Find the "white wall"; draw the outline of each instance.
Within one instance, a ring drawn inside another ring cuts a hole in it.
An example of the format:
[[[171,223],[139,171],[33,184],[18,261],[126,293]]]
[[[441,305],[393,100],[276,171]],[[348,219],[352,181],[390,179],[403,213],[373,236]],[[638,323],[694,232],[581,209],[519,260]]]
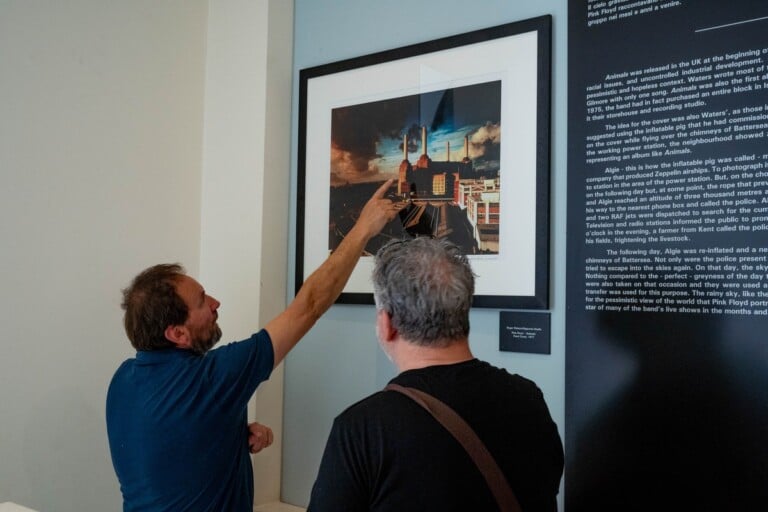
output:
[[[104,422],[105,391],[116,366],[133,352],[121,328],[120,291],[138,271],[157,261],[181,261],[193,275],[198,271],[200,238],[201,168],[207,2],[200,0],[162,1],[44,0],[2,0],[0,8],[0,268],[0,502],[13,501],[41,511],[72,512],[121,510],[119,490],[110,462]]]
[[[288,192],[289,181],[293,3],[283,0],[211,0],[208,27],[208,52],[207,56],[201,262],[200,277],[209,292],[221,301],[220,321],[226,339],[241,339],[248,336],[284,309],[286,302],[286,272]],[[283,367],[279,366],[267,383],[260,385],[250,418],[270,426],[276,434],[273,446],[254,456],[255,504],[279,501],[282,428]]]
[[[221,323],[228,339],[245,337],[285,305],[292,33],[292,3],[278,0],[144,1],[20,1],[0,1],[0,235],[3,241],[0,263],[2,354],[0,361],[0,501],[14,501],[42,511],[105,511],[121,509],[119,490],[110,462],[104,422],[104,400],[110,377],[120,361],[134,354],[121,328],[120,291],[140,269],[160,261],[179,261],[223,302]],[[279,436],[275,446],[256,457],[257,503],[279,499],[282,367],[262,391],[251,415],[273,427]]]

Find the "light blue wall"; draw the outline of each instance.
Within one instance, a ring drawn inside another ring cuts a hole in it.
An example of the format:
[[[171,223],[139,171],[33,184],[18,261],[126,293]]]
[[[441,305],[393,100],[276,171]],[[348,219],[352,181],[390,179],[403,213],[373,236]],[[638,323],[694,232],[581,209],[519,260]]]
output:
[[[567,63],[566,45],[567,5],[565,0],[542,0],[535,2],[504,0],[484,0],[473,2],[455,0],[387,1],[355,0],[295,0],[294,77],[291,179],[292,195],[291,212],[295,212],[299,69],[547,14],[553,15],[551,218],[550,306],[552,325],[552,352],[550,356],[498,352],[499,310],[476,309],[471,312],[471,347],[476,357],[536,381],[544,393],[553,416],[564,437],[564,368],[566,184],[566,99]],[[346,407],[380,388],[395,375],[394,369],[379,350],[375,339],[373,306],[336,305],[332,308],[287,358],[284,407],[282,501],[305,507],[333,418]],[[290,261],[295,259],[295,215],[291,220]]]

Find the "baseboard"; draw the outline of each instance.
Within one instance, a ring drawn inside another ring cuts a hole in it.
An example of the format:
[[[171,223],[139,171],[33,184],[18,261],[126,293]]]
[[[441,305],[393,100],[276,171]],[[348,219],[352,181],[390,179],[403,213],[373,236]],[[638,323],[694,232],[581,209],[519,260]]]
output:
[[[254,507],[254,512],[305,512],[306,509],[298,507],[288,504],[280,502],[275,502],[273,503],[263,504]]]

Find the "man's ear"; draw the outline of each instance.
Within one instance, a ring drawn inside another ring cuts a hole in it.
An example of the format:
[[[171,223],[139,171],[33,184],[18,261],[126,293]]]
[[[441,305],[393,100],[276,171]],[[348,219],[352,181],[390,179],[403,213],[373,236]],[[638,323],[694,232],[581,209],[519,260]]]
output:
[[[182,325],[169,325],[164,332],[165,338],[175,345],[180,348],[189,348],[191,345],[188,330]]]
[[[377,310],[377,327],[383,342],[384,341],[391,342],[397,337],[398,332],[392,325],[391,315],[384,310]]]

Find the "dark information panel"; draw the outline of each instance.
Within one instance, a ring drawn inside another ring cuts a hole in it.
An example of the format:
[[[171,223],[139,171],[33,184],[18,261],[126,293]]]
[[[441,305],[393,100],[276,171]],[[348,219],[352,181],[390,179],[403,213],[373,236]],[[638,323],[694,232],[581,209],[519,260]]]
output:
[[[768,2],[761,0],[569,0],[568,266],[567,271],[566,443],[565,512],[616,510],[756,510],[768,508]]]

